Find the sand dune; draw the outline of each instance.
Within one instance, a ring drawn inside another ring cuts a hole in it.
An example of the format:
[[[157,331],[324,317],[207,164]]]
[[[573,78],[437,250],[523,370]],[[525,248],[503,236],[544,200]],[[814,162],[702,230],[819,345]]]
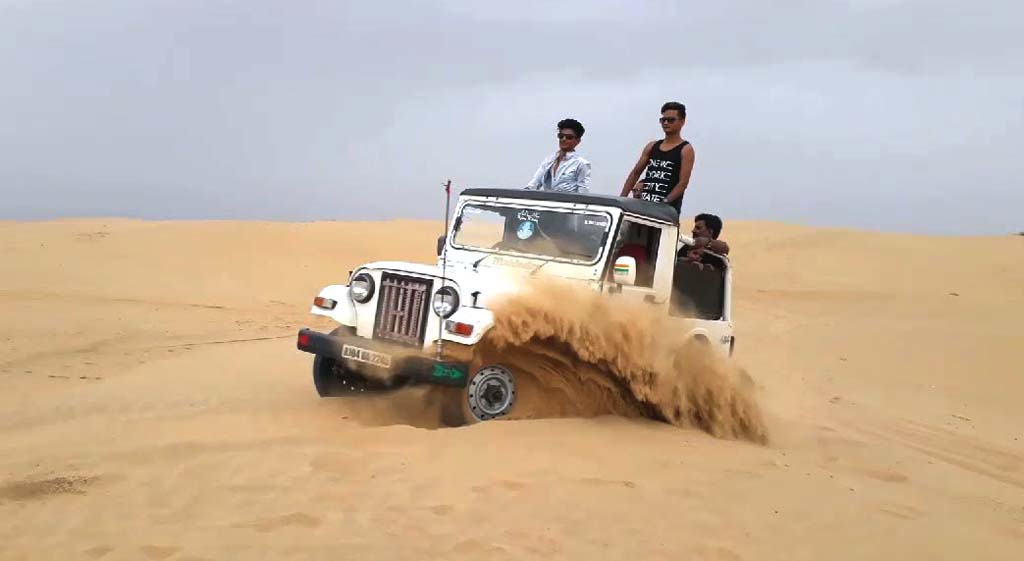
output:
[[[85,219],[0,225],[0,559],[225,559],[705,559],[710,560],[1021,559],[1024,548],[1024,345],[1024,237],[938,238],[749,222],[726,224],[726,237],[734,248],[738,363],[752,374],[770,440],[766,445],[712,436],[696,428],[618,416],[505,421],[437,430],[414,391],[391,399],[319,400],[312,387],[309,356],[295,350],[293,336],[300,326],[324,327],[305,313],[320,286],[344,279],[353,265],[379,257],[431,262],[440,225],[430,222],[346,223],[173,222]]]

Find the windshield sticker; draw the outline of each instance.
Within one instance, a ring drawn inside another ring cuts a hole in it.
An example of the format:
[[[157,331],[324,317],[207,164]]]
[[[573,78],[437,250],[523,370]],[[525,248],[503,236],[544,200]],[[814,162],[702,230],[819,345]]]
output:
[[[607,219],[594,220],[590,219],[585,219],[585,225],[590,226],[598,226],[603,228],[608,226],[608,222]]]
[[[539,222],[539,211],[533,212],[524,209],[519,212],[517,216],[519,220],[535,222]]]
[[[519,224],[516,234],[520,240],[525,240],[533,236],[536,226],[535,222],[528,221],[524,221]]]

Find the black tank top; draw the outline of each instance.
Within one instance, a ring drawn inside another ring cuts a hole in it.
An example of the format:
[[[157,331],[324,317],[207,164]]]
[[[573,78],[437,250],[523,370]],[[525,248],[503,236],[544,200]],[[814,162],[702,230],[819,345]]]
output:
[[[661,147],[663,140],[657,140],[652,147],[643,180],[644,186],[640,193],[640,199],[656,202],[662,202],[679,182],[682,163],[682,149],[690,143],[684,140],[681,144],[667,151],[663,151]],[[680,212],[681,210],[682,197],[668,204]]]

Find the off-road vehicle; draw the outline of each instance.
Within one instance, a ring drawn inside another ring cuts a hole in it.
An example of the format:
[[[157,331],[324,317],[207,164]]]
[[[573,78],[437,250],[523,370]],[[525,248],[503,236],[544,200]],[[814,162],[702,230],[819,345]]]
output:
[[[360,392],[386,392],[410,384],[438,384],[455,388],[468,421],[488,420],[507,414],[516,404],[516,374],[500,363],[471,364],[472,351],[493,325],[494,317],[489,304],[517,289],[538,272],[573,282],[615,298],[634,299],[676,318],[692,338],[730,356],[735,342],[731,317],[731,267],[726,256],[716,256],[719,266],[700,268],[681,258],[693,240],[680,231],[679,216],[667,205],[623,197],[545,191],[473,188],[464,190],[458,198],[447,233],[438,239],[436,264],[383,261],[365,263],[352,271],[347,283],[325,286],[314,299],[310,313],[334,319],[339,326],[328,334],[305,328],[298,332],[297,349],[313,354],[313,384],[321,397],[331,397]]]

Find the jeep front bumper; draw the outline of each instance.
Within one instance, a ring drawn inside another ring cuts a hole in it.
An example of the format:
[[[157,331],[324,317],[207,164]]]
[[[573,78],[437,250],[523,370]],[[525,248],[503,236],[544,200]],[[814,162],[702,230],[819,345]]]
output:
[[[384,370],[391,374],[396,374],[415,382],[435,384],[458,387],[465,387],[468,377],[469,365],[463,362],[438,360],[422,354],[410,353],[408,349],[396,347],[370,339],[342,333],[325,334],[307,328],[299,329],[297,340],[297,350],[337,360],[350,360]]]

